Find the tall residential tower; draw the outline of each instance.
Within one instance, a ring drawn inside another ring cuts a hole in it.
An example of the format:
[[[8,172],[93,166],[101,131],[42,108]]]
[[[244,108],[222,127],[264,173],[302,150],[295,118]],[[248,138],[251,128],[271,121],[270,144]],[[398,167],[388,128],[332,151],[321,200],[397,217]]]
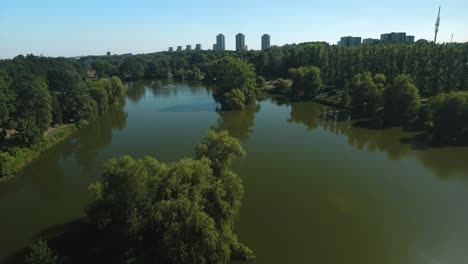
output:
[[[216,50],[219,51],[224,51],[225,49],[225,36],[223,34],[219,34],[218,36],[217,34],[216,41]]]
[[[261,48],[262,50],[266,50],[270,48],[270,35],[266,34],[264,34],[261,38]]]
[[[236,36],[236,51],[242,51],[246,49],[245,44],[245,38],[244,34],[240,33],[239,32]]]

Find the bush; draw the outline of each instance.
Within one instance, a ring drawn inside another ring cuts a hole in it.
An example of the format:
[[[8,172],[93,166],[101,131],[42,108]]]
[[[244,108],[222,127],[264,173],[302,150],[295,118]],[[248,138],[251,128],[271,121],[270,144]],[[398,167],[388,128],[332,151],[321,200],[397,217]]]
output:
[[[258,88],[264,88],[266,84],[266,82],[265,78],[261,76],[257,76],[256,79],[256,84]]]
[[[286,95],[291,93],[292,82],[289,80],[282,79],[278,79],[274,85],[274,93]]]
[[[239,89],[233,89],[232,91],[225,94],[223,100],[222,106],[224,110],[235,110],[244,109],[245,107],[246,98],[243,92]]]
[[[25,259],[25,263],[30,264],[53,264],[57,263],[57,257],[48,246],[46,241],[45,241],[40,240],[31,245],[29,254],[27,255]]]
[[[434,129],[434,135],[437,140],[447,142],[461,143],[464,144],[468,143],[468,92],[464,91],[462,92],[454,92],[446,94],[442,94],[435,97],[430,101],[430,116],[428,119],[432,120]]]

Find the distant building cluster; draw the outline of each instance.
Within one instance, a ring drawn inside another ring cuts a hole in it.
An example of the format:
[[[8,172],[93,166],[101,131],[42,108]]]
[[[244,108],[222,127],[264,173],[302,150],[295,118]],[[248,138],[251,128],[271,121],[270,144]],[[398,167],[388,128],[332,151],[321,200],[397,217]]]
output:
[[[414,36],[406,35],[406,33],[404,32],[393,32],[389,33],[381,34],[380,42],[401,43],[413,43],[415,38]]]
[[[360,46],[361,44],[366,45],[380,43],[414,43],[415,37],[411,35],[406,35],[406,32],[392,32],[390,33],[385,33],[381,35],[380,39],[369,38],[363,39],[361,43],[361,37],[355,37],[351,36],[341,37],[337,44],[340,46],[353,47]]]
[[[351,47],[355,47],[361,45],[361,37],[357,37],[347,36],[345,37],[341,37],[340,41],[338,41],[338,45],[343,46]]]
[[[226,50],[225,41],[225,36],[222,34],[218,34],[216,37],[216,41],[217,42],[212,45],[212,50],[215,51],[224,51]],[[236,51],[241,51],[248,50],[248,46],[245,43],[245,35],[241,33],[239,33],[235,36],[236,44]],[[266,50],[270,48],[271,47],[270,40],[270,35],[266,34],[264,34],[261,38],[261,48],[262,50]],[[199,51],[203,49],[201,44],[196,44],[195,49],[195,50]],[[192,45],[186,45],[185,51],[191,51],[192,49]],[[182,46],[177,46],[177,47],[176,51],[179,52],[183,51]],[[168,51],[170,52],[174,52],[174,48],[169,46]]]

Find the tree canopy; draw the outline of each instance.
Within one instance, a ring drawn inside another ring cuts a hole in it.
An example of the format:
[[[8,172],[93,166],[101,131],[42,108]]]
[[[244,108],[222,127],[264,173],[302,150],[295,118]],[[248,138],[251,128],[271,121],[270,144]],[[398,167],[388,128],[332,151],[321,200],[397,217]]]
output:
[[[307,99],[314,98],[322,88],[323,84],[320,75],[320,68],[313,66],[308,67],[302,67],[290,69],[289,72],[292,77],[293,82],[292,85],[292,91],[295,96],[301,98],[305,98]]]
[[[420,99],[419,92],[409,75],[398,75],[393,81],[393,83],[386,88],[383,95],[384,99],[384,116],[385,122],[389,125],[406,125],[415,121],[418,116],[420,108]]]
[[[254,67],[241,59],[229,56],[227,56],[214,61],[209,66],[209,73],[208,77],[216,86],[216,90],[214,94],[215,98],[220,102],[223,109],[242,109],[246,107],[244,106],[255,102],[255,86],[256,77]]]
[[[165,163],[150,157],[136,160],[128,156],[110,160],[105,164],[102,181],[89,186],[96,199],[87,211],[90,218],[100,227],[124,231],[124,235],[132,244],[137,255],[167,263],[229,263],[231,259],[240,259],[249,260],[254,258],[253,253],[245,246],[239,242],[233,230],[234,222],[238,214],[243,194],[243,187],[240,177],[230,170],[230,162],[236,157],[242,156],[244,152],[237,139],[230,137],[226,131],[217,132],[211,131],[197,148],[197,159],[183,159],[177,162]]]

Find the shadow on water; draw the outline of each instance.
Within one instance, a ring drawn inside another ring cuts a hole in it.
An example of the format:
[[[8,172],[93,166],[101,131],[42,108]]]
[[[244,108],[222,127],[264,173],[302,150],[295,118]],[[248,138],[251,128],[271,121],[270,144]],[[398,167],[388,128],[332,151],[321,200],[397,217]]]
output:
[[[289,105],[291,109],[289,121],[287,122],[304,124],[309,131],[320,128],[326,131],[337,135],[346,137],[348,144],[357,149],[372,152],[384,152],[390,160],[397,161],[407,157],[415,157],[426,168],[432,171],[438,176],[445,179],[454,177],[459,178],[468,177],[468,163],[462,157],[468,157],[468,148],[463,146],[437,146],[431,143],[431,137],[429,133],[422,131],[405,131],[400,128],[387,128],[377,129],[371,127],[377,125],[371,121],[353,121],[347,111],[324,106],[311,101],[305,102],[295,102],[272,100],[275,104],[282,105]]]
[[[127,245],[120,236],[110,231],[104,231],[98,230],[85,218],[81,218],[70,222],[49,227],[36,236],[34,240],[42,239],[47,241],[48,245],[59,258],[57,262],[66,264],[93,263],[124,263]],[[3,263],[8,264],[17,264],[24,263],[25,258],[29,250],[28,248],[22,248],[13,254],[5,258]]]

